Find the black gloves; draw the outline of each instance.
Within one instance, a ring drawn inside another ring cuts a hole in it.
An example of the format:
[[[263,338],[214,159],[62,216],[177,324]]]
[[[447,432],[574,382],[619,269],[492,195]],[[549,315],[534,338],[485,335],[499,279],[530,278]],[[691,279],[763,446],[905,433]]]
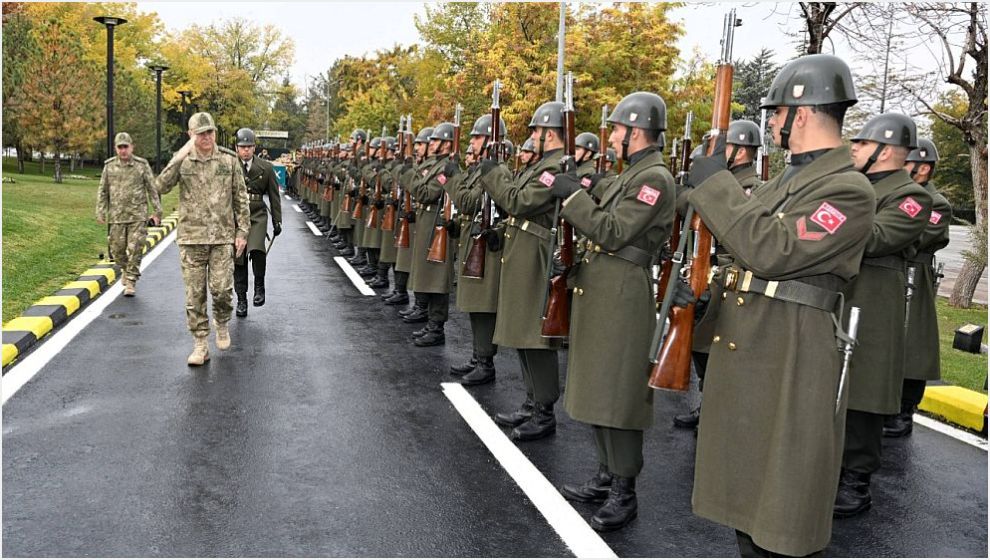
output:
[[[360,197],[360,200],[363,205],[368,205],[370,200],[368,196],[366,195]]]
[[[401,172],[405,173],[413,168],[413,164],[411,160],[412,159],[406,159],[405,163],[402,165]]]
[[[452,238],[458,238],[461,230],[460,225],[457,220],[451,219],[446,222],[444,226],[449,233]]]
[[[379,209],[383,209],[385,205],[385,204],[384,200],[377,200],[374,204],[375,208]]]
[[[357,197],[359,193],[359,189],[356,187],[351,189],[349,195],[353,198]]]
[[[445,165],[443,170],[443,174],[448,178],[452,178],[460,173],[460,167],[458,161],[455,159],[450,159]]]
[[[353,165],[348,168],[348,172],[351,177],[354,181],[360,181],[361,177],[359,169]]]
[[[404,216],[410,224],[415,223],[416,221],[416,216],[414,212],[408,212]]]
[[[276,236],[280,235],[281,231],[282,231],[281,224],[278,222],[274,222],[273,225],[273,237]]]
[[[696,187],[701,185],[706,180],[720,171],[727,170],[727,162],[725,158],[725,138],[723,134],[717,138],[715,150],[712,155],[697,158],[691,162],[687,183],[691,187]]]
[[[394,200],[388,203],[388,204],[394,208],[394,209],[398,210],[399,206],[399,202],[396,200]]]
[[[679,279],[675,283],[673,293],[669,295],[672,299],[672,304],[677,307],[686,307],[696,302],[697,301],[689,284],[683,279]]]
[[[495,159],[481,159],[481,170],[480,172],[482,177],[498,166],[499,164]]]
[[[497,252],[502,249],[502,240],[497,231],[493,229],[486,229],[478,235],[486,242],[488,251]]]
[[[576,176],[570,173],[560,173],[555,176],[551,189],[552,196],[561,199],[565,199],[582,188]]]

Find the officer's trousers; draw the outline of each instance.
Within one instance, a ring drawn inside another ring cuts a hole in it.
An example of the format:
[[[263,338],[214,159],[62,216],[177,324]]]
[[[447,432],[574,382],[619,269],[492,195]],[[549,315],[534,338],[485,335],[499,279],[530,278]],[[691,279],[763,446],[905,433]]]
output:
[[[879,469],[881,461],[881,453],[884,415],[848,409],[846,417],[845,443],[842,461],[842,467],[853,472],[864,474],[870,474]]]
[[[470,312],[469,316],[471,324],[473,340],[473,348],[475,355],[479,358],[486,358],[493,357],[497,352],[497,346],[493,342],[496,320],[496,313]]]
[[[904,379],[902,387],[902,411],[913,411],[919,405],[923,398],[926,387],[926,380]]]
[[[699,391],[703,391],[704,381],[709,357],[709,353],[705,352],[698,352],[692,351],[692,356],[695,369],[699,379]]]
[[[394,291],[397,293],[407,293],[407,285],[409,276],[409,272],[394,270],[395,282],[395,287]]]
[[[527,389],[527,393],[536,403],[551,407],[559,399],[560,391],[557,350],[553,349],[517,349],[524,381]]]
[[[235,260],[234,267],[234,289],[236,294],[243,295],[247,293],[248,289],[248,268],[247,261],[250,260],[252,271],[254,275],[256,285],[260,284],[263,285],[266,271],[266,252],[258,250],[253,250]]]
[[[136,283],[140,276],[140,266],[143,255],[142,251],[147,235],[147,224],[143,221],[119,223],[110,224],[109,233],[109,242],[111,255],[116,263],[120,266],[123,277]]]
[[[595,425],[593,428],[599,463],[608,467],[609,472],[618,476],[634,478],[641,472],[643,465],[643,440],[644,432],[640,430],[628,430]]]
[[[232,289],[234,249],[232,244],[199,244],[193,245],[181,244],[179,248],[181,269],[185,286],[185,305],[188,327],[194,336],[205,337],[210,331],[207,309],[207,289],[212,297],[214,319],[216,323],[226,324],[230,319],[232,308]]]
[[[425,300],[428,314],[427,320],[442,323],[447,322],[449,315],[449,301],[450,297],[449,293],[422,293],[423,299]],[[417,293],[417,301],[419,296]]]

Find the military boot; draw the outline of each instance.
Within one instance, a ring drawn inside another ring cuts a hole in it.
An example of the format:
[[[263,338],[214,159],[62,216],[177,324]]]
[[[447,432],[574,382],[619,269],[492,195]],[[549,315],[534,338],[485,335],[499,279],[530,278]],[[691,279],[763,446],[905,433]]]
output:
[[[635,477],[628,477],[614,476],[606,501],[598,511],[592,516],[590,524],[593,529],[600,532],[614,531],[626,526],[637,516],[638,508],[637,499],[635,491]]]
[[[263,306],[265,303],[265,292],[264,279],[256,277],[255,279],[253,305],[257,307],[258,306]]]
[[[544,438],[555,433],[556,427],[556,423],[553,404],[546,404],[536,403],[534,407],[532,416],[530,418],[513,429],[510,435],[511,439],[521,441],[530,441]]]
[[[535,404],[531,398],[527,398],[517,411],[496,413],[493,418],[496,424],[507,427],[515,427],[520,425],[526,421],[532,416]]]
[[[587,481],[580,485],[564,484],[561,488],[561,494],[568,500],[586,503],[600,503],[605,501],[608,497],[613,480],[613,476],[608,470],[607,465],[599,465],[599,470],[597,474]]]
[[[412,307],[405,309],[399,311],[398,314],[403,317],[406,317],[421,309],[425,311],[428,307],[417,299]]]
[[[459,377],[472,372],[477,368],[478,362],[476,353],[474,353],[468,362],[460,365],[450,366],[450,375]]]
[[[426,307],[422,307],[420,308],[416,308],[410,313],[404,316],[403,322],[412,324],[413,323],[419,323],[428,321],[428,312]]]
[[[854,516],[867,510],[871,507],[872,501],[869,487],[871,474],[867,473],[859,473],[842,469],[833,512],[833,518],[845,518]]]
[[[365,250],[361,248],[357,248],[353,257],[348,259],[348,262],[353,266],[363,266],[367,264],[365,254]]]
[[[123,295],[126,297],[132,297],[136,295],[135,286],[135,281],[130,279],[125,278],[123,281],[124,290],[123,288]]]
[[[201,337],[198,336],[194,338],[194,347],[191,354],[187,357],[187,364],[191,366],[200,366],[210,359],[208,351],[208,343],[206,335]]]
[[[444,322],[435,321],[429,321],[427,325],[427,332],[421,336],[414,339],[414,345],[418,347],[425,347],[436,346],[445,344]]]
[[[904,437],[910,435],[913,429],[913,422],[914,406],[902,404],[900,413],[886,417],[884,421],[883,430],[883,437],[896,438]]]
[[[389,277],[389,265],[380,263],[377,267],[376,276],[369,286],[374,289],[388,288],[390,284]]]
[[[673,424],[675,427],[689,429],[696,429],[699,423],[700,417],[700,405],[693,409],[688,414],[675,415],[673,419]]]
[[[430,328],[430,324],[428,323],[421,328],[411,333],[411,337],[414,339],[418,338],[424,335],[428,332]]]
[[[355,254],[354,248],[350,244],[345,244],[344,248],[340,252],[340,256],[345,257],[353,257]]]
[[[246,317],[248,312],[247,297],[247,292],[239,292],[235,295],[237,296],[237,300],[235,313],[237,317]]]
[[[225,350],[229,348],[231,344],[231,341],[228,324],[219,322],[215,324],[216,334],[215,343],[218,350]]]
[[[496,375],[493,357],[480,357],[478,360],[478,367],[473,371],[463,376],[461,380],[461,384],[467,386],[486,384],[494,381]]]
[[[370,278],[377,275],[378,272],[377,267],[369,263],[364,266],[356,270],[362,278]]]
[[[393,306],[396,305],[403,305],[409,303],[409,297],[407,293],[403,292],[394,292],[390,297],[385,300],[385,305]]]

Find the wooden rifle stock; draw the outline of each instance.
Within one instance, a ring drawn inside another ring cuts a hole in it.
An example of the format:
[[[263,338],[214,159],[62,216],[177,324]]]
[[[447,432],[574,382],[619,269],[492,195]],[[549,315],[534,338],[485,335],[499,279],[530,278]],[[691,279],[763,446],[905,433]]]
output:
[[[487,252],[487,242],[485,236],[491,227],[491,202],[490,195],[484,191],[481,198],[481,217],[480,230],[477,235],[472,236],[472,244],[463,264],[462,275],[467,278],[478,279],[484,278]],[[488,157],[498,162],[502,160],[502,144],[500,140],[502,132],[500,126],[500,107],[499,102],[500,82],[496,79],[493,85],[493,101],[491,109],[492,126],[492,134],[491,141],[488,147]]]
[[[407,189],[403,189],[403,214],[399,224],[399,230],[396,236],[395,247],[405,249],[410,247],[411,232],[409,219],[408,217],[412,210],[412,205],[411,194]],[[411,123],[411,115],[407,116],[406,126],[408,135],[404,148],[407,153],[402,153],[405,158],[412,158]]]
[[[442,196],[442,214],[439,207],[433,231],[430,248],[427,257],[427,261],[437,263],[446,263],[448,254],[449,236],[446,225],[452,218],[452,200],[445,191]],[[455,114],[453,148],[450,158],[456,161],[460,154],[460,125],[461,105],[457,104]],[[442,215],[442,222],[436,223]]]
[[[382,220],[382,231],[395,231],[396,213],[395,206],[398,199],[398,183],[392,176],[392,182],[391,197],[394,202],[387,205]],[[404,117],[400,117],[400,121],[397,136],[397,147],[395,159],[396,163],[401,160],[404,149]]]
[[[366,227],[370,229],[378,229],[380,214],[378,203],[382,201],[383,196],[382,183],[382,175],[384,170],[384,163],[387,152],[387,145],[386,138],[387,130],[383,125],[381,139],[378,152],[379,165],[383,165],[383,168],[376,173],[376,182],[374,192],[374,201],[369,210]]]

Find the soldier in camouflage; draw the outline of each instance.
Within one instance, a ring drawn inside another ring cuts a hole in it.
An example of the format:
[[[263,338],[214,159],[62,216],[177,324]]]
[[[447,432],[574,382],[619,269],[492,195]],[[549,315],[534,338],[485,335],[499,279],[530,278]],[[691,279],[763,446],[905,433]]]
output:
[[[177,240],[185,288],[187,324],[195,339],[194,348],[187,361],[188,365],[202,365],[209,359],[207,338],[210,331],[207,309],[207,287],[212,296],[217,349],[226,350],[231,343],[228,327],[232,309],[233,275],[234,259],[245,251],[251,222],[247,191],[241,166],[235,152],[216,146],[216,127],[210,113],[196,113],[188,120],[190,141],[177,152],[158,178],[155,186],[159,193],[164,194],[179,184],[179,212]]]
[[[121,268],[123,275],[124,296],[131,297],[135,295],[135,286],[140,274],[143,245],[146,238],[146,226],[149,219],[156,225],[160,223],[162,212],[160,198],[154,187],[154,176],[147,159],[133,155],[133,144],[129,133],[121,132],[115,136],[116,156],[106,160],[98,191],[96,218],[100,224],[109,223],[108,240],[112,257]],[[148,217],[147,208],[149,200],[153,208],[152,214]]]

